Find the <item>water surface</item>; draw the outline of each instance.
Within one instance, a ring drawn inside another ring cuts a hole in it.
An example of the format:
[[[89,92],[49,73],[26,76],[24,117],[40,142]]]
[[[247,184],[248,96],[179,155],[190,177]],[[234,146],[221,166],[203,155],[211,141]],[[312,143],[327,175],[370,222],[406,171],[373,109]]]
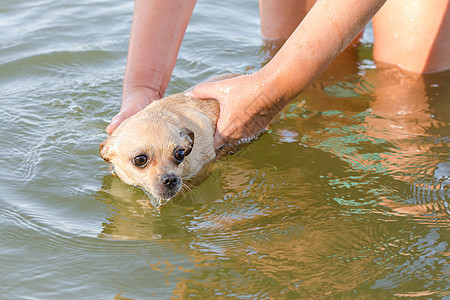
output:
[[[344,53],[314,85],[290,103],[274,122],[269,132],[240,152],[217,163],[210,177],[200,186],[157,211],[147,206],[147,197],[139,189],[127,186],[111,175],[107,164],[98,156],[98,144],[107,137],[103,130],[119,108],[133,2],[81,1],[74,3],[49,0],[27,1],[15,0],[0,5],[0,190],[0,228],[2,236],[0,248],[1,299],[203,299],[226,298],[249,299],[348,298],[381,299],[401,297],[449,298],[450,288],[449,205],[450,163],[449,158],[450,72],[419,76],[384,66],[376,66],[371,58],[372,34],[367,30],[360,46]],[[205,0],[198,3],[184,40],[167,94],[178,92],[214,74],[230,72],[252,72],[264,65],[272,54],[261,42],[257,1],[219,3]]]

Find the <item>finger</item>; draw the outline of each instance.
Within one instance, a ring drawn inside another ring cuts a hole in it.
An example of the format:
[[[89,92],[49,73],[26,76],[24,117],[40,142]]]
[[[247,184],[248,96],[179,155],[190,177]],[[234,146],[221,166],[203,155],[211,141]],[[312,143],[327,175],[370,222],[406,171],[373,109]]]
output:
[[[217,94],[217,85],[214,81],[209,83],[201,83],[197,85],[191,90],[186,93],[191,97],[193,97],[199,99],[211,99],[216,98]]]
[[[108,135],[111,135],[116,128],[117,128],[120,123],[117,121],[111,121],[111,123],[107,126],[105,130]]]
[[[226,144],[224,140],[222,135],[216,130],[216,131],[214,135],[214,147],[216,150],[221,148],[222,147]]]
[[[125,120],[127,116],[126,116],[122,113],[120,113],[118,114],[112,118],[111,123],[106,127],[106,131],[108,135],[111,135],[118,126]]]

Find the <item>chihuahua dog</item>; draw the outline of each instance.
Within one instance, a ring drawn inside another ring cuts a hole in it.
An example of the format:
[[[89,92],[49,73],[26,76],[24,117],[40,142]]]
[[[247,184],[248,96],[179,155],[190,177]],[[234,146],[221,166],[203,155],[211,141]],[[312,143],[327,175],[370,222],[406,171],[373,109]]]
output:
[[[139,187],[156,198],[160,205],[176,195],[180,190],[184,180],[192,178],[200,172],[206,164],[212,161],[216,156],[213,143],[213,138],[220,111],[219,104],[216,100],[200,100],[185,96],[182,92],[153,102],[140,112],[123,121],[119,127],[99,147],[101,158],[113,164],[113,172],[125,183]],[[237,74],[228,74],[207,81],[214,81],[238,76]]]

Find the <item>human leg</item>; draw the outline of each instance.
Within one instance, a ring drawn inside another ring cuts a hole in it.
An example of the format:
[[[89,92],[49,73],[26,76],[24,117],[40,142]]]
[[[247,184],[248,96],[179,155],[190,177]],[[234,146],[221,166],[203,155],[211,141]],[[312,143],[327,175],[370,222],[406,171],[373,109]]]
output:
[[[287,40],[303,19],[314,4],[316,0],[259,0],[260,7],[261,29],[261,33],[264,39],[270,41],[283,40]]]
[[[373,20],[373,25],[375,41],[373,53],[374,59],[378,62],[383,62],[393,64],[407,70],[419,73],[434,72],[450,69],[450,0],[388,0],[376,15]]]

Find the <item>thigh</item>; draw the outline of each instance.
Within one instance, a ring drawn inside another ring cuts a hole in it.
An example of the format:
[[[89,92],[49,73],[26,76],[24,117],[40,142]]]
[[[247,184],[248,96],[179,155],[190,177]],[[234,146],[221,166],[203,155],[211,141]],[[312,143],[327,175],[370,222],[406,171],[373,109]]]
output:
[[[269,40],[287,40],[292,33],[297,27],[317,0],[260,0],[259,3],[260,7],[261,29],[261,33],[264,39]]]
[[[450,69],[450,0],[388,0],[374,18],[373,23],[375,42],[373,54],[374,58],[377,62],[384,62],[396,65],[407,70],[420,73],[425,72],[435,72]]]

